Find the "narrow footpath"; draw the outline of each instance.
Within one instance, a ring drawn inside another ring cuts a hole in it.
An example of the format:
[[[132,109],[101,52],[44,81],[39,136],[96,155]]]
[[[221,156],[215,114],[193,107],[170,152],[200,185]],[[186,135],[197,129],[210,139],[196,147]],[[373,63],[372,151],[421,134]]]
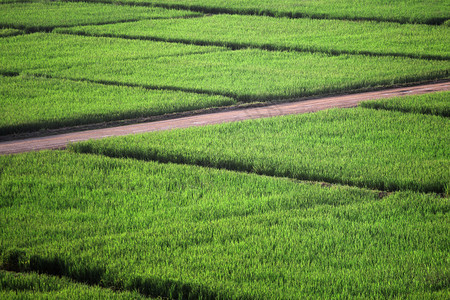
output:
[[[446,91],[450,90],[450,82],[440,82],[442,83],[428,84],[409,87],[395,88],[371,92],[327,97],[302,101],[276,104],[262,107],[231,110],[165,120],[114,127],[74,132],[50,136],[0,142],[0,154],[10,154],[48,149],[64,149],[69,143],[91,139],[98,139],[113,136],[119,136],[140,133],[198,126],[239,121],[249,119],[263,118],[283,115],[307,113],[332,108],[348,108],[357,106],[359,102],[369,100],[416,94],[422,94],[440,91]]]

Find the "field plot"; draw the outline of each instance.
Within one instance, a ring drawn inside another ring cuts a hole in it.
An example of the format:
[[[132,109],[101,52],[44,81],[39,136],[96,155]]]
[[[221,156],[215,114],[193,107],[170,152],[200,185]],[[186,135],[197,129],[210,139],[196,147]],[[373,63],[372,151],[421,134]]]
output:
[[[414,57],[425,57],[445,59],[450,59],[450,47],[448,41],[450,34],[450,27],[391,23],[326,20],[296,19],[233,15],[215,15],[209,17],[185,19],[147,20],[129,23],[111,24],[99,26],[74,27],[57,29],[56,32],[71,33],[100,36],[114,36],[130,38],[152,39],[209,45],[229,46],[234,48],[253,47],[269,49],[307,51],[316,52],[385,55],[394,55]]]
[[[149,90],[137,87],[111,86],[86,82],[75,82],[66,80],[39,78],[19,76],[15,77],[0,77],[0,94],[2,98],[2,109],[0,113],[0,135],[77,125],[151,116],[217,106],[230,105],[236,103],[233,99],[225,97],[166,90]]]
[[[146,299],[137,292],[113,292],[112,290],[76,283],[65,278],[62,278],[34,273],[20,273],[6,272],[0,270],[0,288],[2,299]]]
[[[50,30],[58,26],[67,26],[111,23],[144,19],[155,18],[188,17],[197,16],[202,14],[187,11],[173,10],[151,7],[137,7],[90,3],[79,2],[75,3],[69,2],[55,2],[14,3],[1,5],[0,16],[0,27],[12,27],[18,29],[25,29],[29,31]]]
[[[437,115],[445,117],[450,117],[450,92],[438,92],[440,93],[424,94],[426,95],[401,97],[388,99],[369,101],[362,102],[359,106],[366,108],[392,110],[425,114]]]
[[[447,77],[450,66],[450,61],[433,61],[407,58],[385,57],[375,57],[359,55],[345,55],[333,56],[317,53],[274,52],[256,49],[229,51],[222,47],[186,45],[160,42],[88,37],[58,34],[38,34],[6,38],[1,46],[1,71],[46,75],[62,78],[85,79],[101,82],[125,84],[197,92],[217,94],[233,97],[240,101],[260,101],[348,91],[361,88],[366,89],[377,86]]]
[[[78,143],[71,146],[72,151],[91,152],[117,157],[131,157],[143,159],[193,164],[302,179],[341,183],[385,190],[410,190],[441,193],[450,191],[450,151],[448,147],[450,140],[450,119],[441,117],[362,109],[332,110],[309,114],[247,121],[165,132],[159,132]]]
[[[374,0],[361,0],[357,1],[339,0],[304,0],[300,2],[297,0],[287,0],[283,1],[275,0],[248,0],[244,1],[240,0],[113,0],[111,1],[121,3],[144,3],[158,5],[165,7],[172,7],[196,10],[203,12],[220,13],[252,14],[278,16],[326,18],[363,20],[392,21],[406,23],[415,23],[438,24],[442,23],[449,18],[450,5],[444,0],[429,1],[425,0],[398,0],[394,1]],[[96,0],[94,1],[101,1],[110,2],[111,0]]]
[[[318,184],[308,184],[282,179],[195,167],[57,152],[41,152],[14,156],[1,156],[0,208],[2,264],[24,271],[29,270],[60,275],[117,289],[138,291],[151,296],[213,299],[217,297],[257,299],[261,298],[342,297],[441,297],[448,294],[448,267],[449,226],[446,215],[450,207],[449,198],[406,192],[396,193],[380,198],[378,192],[340,186],[325,188]]]

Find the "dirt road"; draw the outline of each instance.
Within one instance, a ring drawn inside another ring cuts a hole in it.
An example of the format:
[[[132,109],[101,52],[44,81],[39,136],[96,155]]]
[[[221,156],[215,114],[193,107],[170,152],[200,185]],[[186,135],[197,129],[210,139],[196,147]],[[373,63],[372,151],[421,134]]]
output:
[[[450,82],[443,82],[441,83],[429,84],[409,87],[395,88],[378,91],[321,98],[266,106],[262,107],[232,110],[159,121],[107,128],[82,131],[44,137],[40,137],[9,141],[4,142],[0,142],[0,154],[10,154],[47,149],[60,149],[65,148],[68,143],[73,142],[91,139],[98,139],[111,136],[118,136],[139,133],[189,127],[238,121],[248,119],[262,118],[281,115],[296,114],[311,112],[338,107],[345,108],[354,107],[361,101],[407,95],[428,93],[438,91],[450,90]]]

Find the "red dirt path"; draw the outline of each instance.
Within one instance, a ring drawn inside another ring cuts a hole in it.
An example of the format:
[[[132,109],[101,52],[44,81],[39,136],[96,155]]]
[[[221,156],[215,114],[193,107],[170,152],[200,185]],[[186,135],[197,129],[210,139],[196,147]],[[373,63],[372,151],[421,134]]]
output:
[[[62,134],[44,137],[38,137],[4,142],[0,142],[0,154],[10,154],[48,149],[62,149],[66,147],[68,143],[92,139],[98,139],[111,136],[118,136],[139,133],[174,129],[238,121],[249,119],[262,118],[282,115],[308,113],[326,109],[339,107],[344,108],[354,107],[361,101],[407,95],[418,94],[422,94],[439,91],[445,91],[450,90],[450,82],[443,82],[441,83],[429,84],[409,87],[397,88],[354,94],[321,98],[288,103],[276,104],[262,107],[232,110],[198,115],[173,119],[136,124],[116,127],[97,129]]]

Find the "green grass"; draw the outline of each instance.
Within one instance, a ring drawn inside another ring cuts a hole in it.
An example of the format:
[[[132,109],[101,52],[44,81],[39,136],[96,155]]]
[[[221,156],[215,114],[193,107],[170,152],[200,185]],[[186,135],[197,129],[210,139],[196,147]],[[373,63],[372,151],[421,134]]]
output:
[[[0,296],[4,299],[145,299],[138,292],[115,292],[112,290],[76,283],[66,278],[62,278],[34,273],[18,273],[8,272],[0,270]]]
[[[240,101],[260,101],[341,92],[359,89],[367,89],[375,87],[447,77],[450,66],[450,61],[434,61],[406,58],[347,55],[331,56],[319,53],[274,52],[256,49],[229,51],[222,47],[186,45],[160,42],[88,37],[70,35],[38,33],[24,36],[5,38],[0,48],[1,70],[5,72],[20,72],[32,74],[43,74],[61,78],[86,79],[103,82],[146,86],[195,92],[219,94],[234,97]]]
[[[0,12],[0,27],[12,27],[29,31],[50,30],[59,26],[69,26],[95,24],[101,24],[128,21],[134,21],[142,19],[159,18],[185,17],[196,16],[201,14],[192,12],[151,7],[140,7],[114,5],[98,3],[72,2],[34,2],[32,3],[22,3],[2,4]]]
[[[450,117],[450,92],[440,92],[421,95],[401,97],[386,99],[367,101],[360,103],[360,107],[377,109],[392,110],[425,114],[438,115],[445,117]]]
[[[445,26],[434,26],[391,23],[301,19],[295,19],[232,15],[214,15],[209,17],[186,19],[145,20],[138,22],[67,28],[60,28],[55,32],[76,33],[98,36],[114,36],[131,38],[154,39],[201,44],[211,44],[235,47],[254,47],[281,50],[290,50],[333,53],[347,53],[383,55],[397,55],[415,57],[424,57],[450,59],[450,48],[447,42],[450,34],[450,28]]]
[[[236,102],[232,99],[221,96],[205,95],[177,91],[161,90],[150,90],[137,87],[115,86],[98,84],[87,82],[76,82],[65,80],[18,76],[16,77],[0,77],[0,90],[2,110],[0,112],[0,135],[77,125],[152,116],[217,106],[230,105]]]
[[[375,0],[360,0],[356,1],[340,0],[303,0],[305,1],[291,0],[280,1],[276,0],[247,0],[245,1],[237,0],[161,0],[112,0],[121,3],[139,3],[156,4],[165,7],[172,7],[198,10],[203,12],[222,13],[254,14],[261,15],[300,17],[329,18],[362,20],[360,19],[383,21],[392,21],[406,23],[416,23],[439,24],[450,18],[448,1],[442,0],[431,1],[421,0],[397,0],[393,1]]]
[[[3,267],[62,275],[81,281],[133,291],[152,296],[194,298],[212,299],[217,298],[276,299],[350,297],[401,297],[444,297],[449,295],[450,281],[448,220],[449,198],[401,191],[380,199],[379,192],[341,186],[323,187],[319,184],[306,184],[289,180],[196,167],[118,159],[55,151],[0,157],[0,192],[1,254]]]
[[[448,147],[450,140],[450,121],[446,118],[434,116],[407,114],[396,112],[370,110],[358,108],[349,110],[336,109],[310,114],[270,118],[164,132],[159,132],[77,143],[69,147],[74,151],[96,153],[117,157],[132,157],[140,159],[203,165],[277,176],[283,176],[300,179],[334,182],[384,190],[411,190],[427,192],[450,193],[450,151]]]

